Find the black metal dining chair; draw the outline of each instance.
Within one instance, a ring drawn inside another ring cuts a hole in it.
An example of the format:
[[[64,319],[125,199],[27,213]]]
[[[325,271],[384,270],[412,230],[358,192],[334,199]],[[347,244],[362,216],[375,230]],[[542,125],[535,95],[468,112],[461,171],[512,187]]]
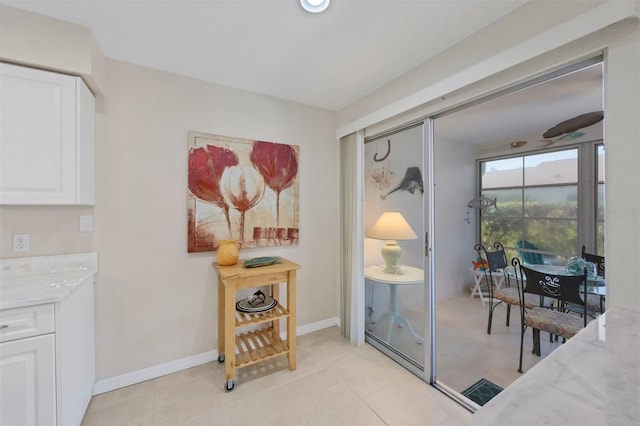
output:
[[[593,263],[596,265],[597,273],[600,276],[605,277],[605,257],[599,255],[593,254],[586,252],[586,247],[587,246],[583,245],[581,251],[581,256],[585,261]]]
[[[578,331],[586,326],[588,321],[587,308],[585,302],[587,293],[586,284],[587,274],[585,269],[583,275],[558,275],[539,272],[522,265],[516,256],[511,263],[513,267],[521,302],[527,294],[555,300],[555,304],[550,307],[537,307],[529,308],[520,303],[521,321],[521,335],[519,365],[518,372],[522,373],[524,335],[527,328],[532,328],[533,334],[533,353],[540,356],[540,330],[565,339],[573,337]],[[580,317],[575,313],[565,311],[563,307],[566,303],[581,307]]]
[[[504,302],[507,303],[507,315],[506,324],[509,325],[510,308],[511,304],[518,303],[517,290],[514,299],[513,294],[507,295],[500,291],[495,285],[496,280],[493,276],[504,275],[504,270],[507,266],[507,262],[505,250],[501,243],[495,242],[493,245],[494,251],[489,251],[481,244],[477,244],[473,247],[477,254],[479,260],[486,260],[486,266],[484,270],[485,278],[487,289],[489,305],[489,310],[487,330],[487,334],[491,334],[492,319],[494,308]]]
[[[510,325],[511,306],[520,304],[520,297],[517,288],[511,286],[511,280],[509,275],[504,271],[508,264],[504,247],[500,242],[493,243],[493,250],[488,250],[481,244],[476,244],[474,248],[479,259],[486,260],[488,267],[484,270],[489,303],[489,309],[487,329],[487,334],[491,334],[493,312],[496,306],[506,303],[506,326]],[[528,294],[525,298],[525,305],[530,308],[540,305],[540,298]],[[502,277],[503,286],[499,288],[494,284],[498,282],[498,277]]]
[[[596,270],[598,275],[604,278],[605,276],[605,257],[599,255],[588,253],[586,251],[586,247],[587,246],[583,245],[581,251],[581,256],[585,261],[593,263],[596,265]],[[600,314],[604,313],[604,296],[593,294],[587,294],[587,307],[589,311],[596,314]]]

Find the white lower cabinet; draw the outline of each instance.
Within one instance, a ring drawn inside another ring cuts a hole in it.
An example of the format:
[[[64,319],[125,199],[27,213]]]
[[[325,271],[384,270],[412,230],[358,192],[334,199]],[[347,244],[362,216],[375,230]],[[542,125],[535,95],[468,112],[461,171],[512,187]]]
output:
[[[80,425],[90,401],[95,380],[95,337],[94,314],[94,285],[92,281],[80,287],[64,301],[55,304],[56,338],[56,368],[57,424],[61,426],[69,426]]]
[[[0,367],[1,375],[0,398],[1,402],[0,411],[0,425],[56,425],[55,370],[55,346],[53,333],[41,336],[0,343]]]
[[[95,379],[94,289],[91,281],[80,286],[61,302],[0,310],[0,426],[15,426],[30,425],[44,426],[49,425],[72,426],[80,424],[90,400]]]

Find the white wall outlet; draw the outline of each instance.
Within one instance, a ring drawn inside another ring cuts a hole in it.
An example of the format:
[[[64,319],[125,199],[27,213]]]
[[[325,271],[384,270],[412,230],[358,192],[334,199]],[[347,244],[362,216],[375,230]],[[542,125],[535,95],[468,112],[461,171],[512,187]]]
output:
[[[29,234],[14,234],[13,237],[13,252],[28,252],[29,250]]]
[[[79,232],[92,232],[93,230],[93,216],[91,215],[82,215],[80,216],[79,217]]]

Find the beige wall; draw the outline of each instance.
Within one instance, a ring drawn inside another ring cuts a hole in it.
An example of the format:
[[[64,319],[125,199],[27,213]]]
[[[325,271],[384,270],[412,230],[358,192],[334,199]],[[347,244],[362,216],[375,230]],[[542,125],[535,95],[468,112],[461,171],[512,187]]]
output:
[[[607,115],[605,119],[605,144],[606,148],[605,167],[606,184],[605,203],[605,247],[607,259],[607,278],[608,306],[619,306],[640,311],[640,228],[640,139],[640,40],[640,27],[636,21],[627,23],[624,27],[619,29],[619,36],[609,46],[605,71],[605,110]]]
[[[94,94],[99,94],[104,83],[104,58],[100,47],[97,43],[90,28],[78,25],[74,25],[19,9],[0,4],[0,60],[38,68],[42,67],[52,70],[81,76]]]
[[[242,251],[240,256],[280,255],[300,263],[298,295],[298,324],[303,325],[339,316],[339,236],[338,145],[334,140],[334,113],[119,62],[107,61],[107,88],[97,121],[96,168],[95,246],[99,254],[100,269],[96,289],[97,311],[97,378],[101,379],[216,349],[216,283],[211,263],[214,253],[186,254],[187,132],[191,130],[252,139],[257,138],[300,146],[300,246],[294,247]]]
[[[0,206],[0,258],[11,258],[29,256],[40,256],[54,254],[63,254],[87,252],[94,251],[94,234],[90,232],[79,232],[79,216],[84,215],[92,216],[95,208],[86,206],[35,206],[26,208],[22,206]],[[12,234],[29,234],[30,249],[29,253],[12,253]]]

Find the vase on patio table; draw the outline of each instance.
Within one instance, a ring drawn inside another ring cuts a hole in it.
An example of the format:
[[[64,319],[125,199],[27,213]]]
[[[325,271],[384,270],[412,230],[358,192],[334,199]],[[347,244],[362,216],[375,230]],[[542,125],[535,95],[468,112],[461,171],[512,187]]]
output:
[[[597,275],[597,269],[595,263],[585,261],[582,257],[574,256],[569,259],[566,266],[566,269],[569,274],[576,275],[580,275],[584,273],[585,267],[587,272],[587,278],[591,280],[596,279]]]
[[[585,261],[581,257],[575,256],[570,258],[567,262],[566,269],[569,274],[574,275],[578,275],[583,273],[585,265]]]
[[[219,244],[216,255],[217,264],[223,266],[228,266],[236,264],[238,260],[239,256],[240,242],[237,240],[222,240]]]

